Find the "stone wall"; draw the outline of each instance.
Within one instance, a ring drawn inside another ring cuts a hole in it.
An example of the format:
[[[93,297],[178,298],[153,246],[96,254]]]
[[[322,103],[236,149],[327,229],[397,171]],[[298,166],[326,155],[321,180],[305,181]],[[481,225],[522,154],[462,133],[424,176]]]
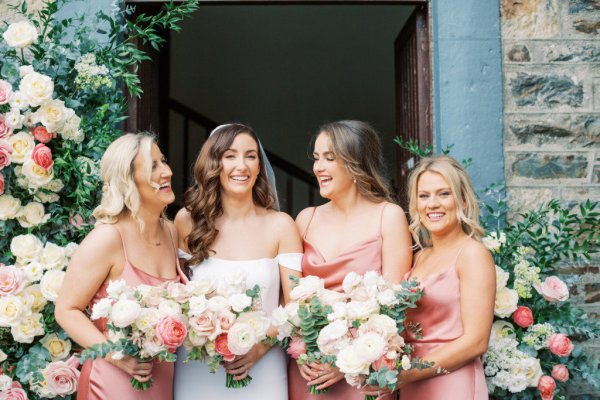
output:
[[[504,146],[506,186],[511,212],[528,209],[552,198],[557,198],[569,204],[587,199],[600,200],[600,0],[501,0],[504,94]],[[600,258],[589,265],[565,267],[565,272],[581,275],[581,282],[572,291],[573,299],[578,302],[589,312],[597,317],[600,313]],[[592,389],[572,384],[571,399],[588,399],[584,394]],[[600,352],[600,342],[584,344],[597,356]],[[600,391],[595,391],[591,398],[600,399]]]

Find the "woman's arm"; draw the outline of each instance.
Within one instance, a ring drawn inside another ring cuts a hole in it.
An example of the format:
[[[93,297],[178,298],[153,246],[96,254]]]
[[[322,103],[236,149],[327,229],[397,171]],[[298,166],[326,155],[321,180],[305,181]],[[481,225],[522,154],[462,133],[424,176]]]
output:
[[[412,264],[412,241],[405,214],[401,207],[394,204],[388,204],[383,212],[382,221],[382,235],[383,239],[382,252],[382,275],[389,281],[399,284],[406,274],[410,269]]]
[[[174,220],[174,226],[177,233],[178,242],[178,247],[184,251],[189,252],[187,244],[187,236],[191,233],[192,229],[192,225],[191,216],[188,210],[183,208],[178,211]]]
[[[301,239],[296,225],[291,217],[284,213],[278,213],[278,225],[279,243],[278,254],[295,253],[300,255],[303,251]],[[302,278],[301,266],[288,266],[282,265],[280,260],[279,270],[280,269],[281,284],[284,300],[286,304],[290,301],[289,295],[293,285],[290,276],[294,276],[298,278]],[[295,267],[300,267],[300,269],[296,269]]]

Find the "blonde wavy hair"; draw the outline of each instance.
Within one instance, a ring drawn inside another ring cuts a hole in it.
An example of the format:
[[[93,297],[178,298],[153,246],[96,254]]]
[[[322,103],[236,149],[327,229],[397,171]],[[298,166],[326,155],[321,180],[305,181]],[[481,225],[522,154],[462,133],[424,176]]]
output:
[[[152,165],[151,151],[152,145],[157,143],[154,136],[145,132],[140,133],[128,133],[118,138],[108,146],[100,162],[100,171],[103,184],[102,195],[100,203],[92,213],[98,222],[112,224],[117,223],[118,217],[128,210],[143,232],[143,223],[137,216],[140,206],[140,196],[134,178],[134,160],[139,153],[143,156],[143,171],[147,182],[152,186],[157,186],[150,181]]]
[[[408,183],[409,205],[410,222],[409,229],[418,247],[424,247],[431,246],[431,237],[429,232],[421,223],[417,208],[418,192],[417,182],[420,177],[424,172],[432,172],[441,175],[450,187],[457,209],[457,217],[464,232],[471,237],[480,241],[485,233],[479,222],[479,208],[478,201],[468,174],[462,165],[452,157],[444,155],[421,159],[410,175]]]

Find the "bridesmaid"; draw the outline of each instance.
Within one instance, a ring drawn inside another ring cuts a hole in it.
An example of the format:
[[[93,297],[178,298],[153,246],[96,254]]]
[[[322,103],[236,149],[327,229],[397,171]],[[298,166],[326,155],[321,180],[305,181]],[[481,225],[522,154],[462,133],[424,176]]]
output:
[[[418,308],[407,311],[407,320],[421,323],[423,336],[419,339],[407,331],[407,341],[414,346],[415,355],[434,363],[434,367],[420,371],[416,370],[402,371],[399,376],[400,399],[407,400],[419,399],[446,400],[450,392],[453,399],[488,400],[488,392],[480,356],[486,352],[493,318],[495,291],[495,270],[492,256],[480,241],[483,231],[479,224],[479,208],[472,186],[464,168],[449,155],[422,159],[409,178],[409,207],[411,219],[411,231],[421,250],[416,256],[414,265],[407,278],[417,278],[425,289],[425,296],[419,301]],[[436,375],[437,368],[443,368],[447,373],[443,375]]]
[[[106,287],[111,280],[124,279],[130,287],[141,284],[156,285],[179,280],[177,270],[176,233],[172,224],[163,218],[163,209],[175,199],[171,186],[172,172],[153,137],[145,134],[126,134],[116,140],[109,146],[101,160],[101,173],[104,184],[101,203],[94,211],[98,224],[83,241],[71,259],[55,308],[55,318],[71,338],[84,347],[106,341],[105,320],[91,321],[85,312],[97,302],[107,296]],[[77,398],[83,400],[121,398],[167,400],[172,398],[173,363],[146,362],[127,356],[119,360],[109,357],[86,362],[83,366],[79,383]],[[142,382],[155,378],[151,389],[144,391],[135,391],[130,384],[131,376]]]
[[[313,159],[313,171],[318,180],[321,196],[330,201],[319,207],[305,209],[298,216],[296,222],[303,238],[305,252],[302,262],[303,275],[315,275],[323,278],[327,289],[340,290],[344,277],[352,271],[362,274],[371,270],[379,272],[390,281],[398,283],[411,266],[411,241],[406,218],[402,209],[391,202],[390,189],[382,175],[383,165],[380,140],[377,133],[366,123],[358,121],[341,121],[322,125],[314,144]],[[363,400],[363,393],[343,382],[343,376],[337,368],[315,363],[299,366],[292,362],[289,366],[289,395],[292,400],[316,399],[323,400],[332,399]],[[309,385],[316,385],[319,390],[329,388],[328,392],[314,397],[308,393]]]

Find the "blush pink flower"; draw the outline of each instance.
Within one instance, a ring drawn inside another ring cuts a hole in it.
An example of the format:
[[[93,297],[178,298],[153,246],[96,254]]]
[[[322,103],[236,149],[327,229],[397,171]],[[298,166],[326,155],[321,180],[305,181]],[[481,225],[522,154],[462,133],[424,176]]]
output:
[[[77,389],[77,384],[80,376],[80,372],[77,368],[78,362],[70,360],[66,362],[62,361],[52,362],[45,368],[44,373],[46,380],[47,389],[57,395],[63,397],[75,393]]]
[[[0,400],[28,400],[27,394],[22,388],[19,382],[13,381],[12,385],[10,388],[3,390],[0,394]]]
[[[387,358],[385,354],[384,354],[377,360],[371,364],[372,368],[376,371],[378,371],[384,367],[385,366],[390,371],[394,369],[395,365],[395,360]]]
[[[187,329],[184,323],[177,318],[170,316],[165,316],[156,324],[156,335],[165,346],[173,353],[184,341],[187,335]]]
[[[0,139],[3,138],[7,138],[12,135],[13,131],[13,130],[6,125],[5,120],[5,116],[4,114],[0,114]]]
[[[12,87],[10,83],[4,80],[0,80],[0,105],[7,104],[10,100],[12,93]]]
[[[565,357],[570,355],[574,347],[574,346],[566,334],[554,334],[549,337],[547,344],[548,347],[552,353],[560,357]]]
[[[56,133],[51,133],[43,126],[38,126],[34,128],[33,128],[31,132],[36,140],[42,143],[47,143],[51,141],[51,139],[55,138],[56,137]]]
[[[223,310],[216,316],[216,320],[218,325],[223,332],[227,332],[231,327],[233,324],[235,320],[235,314],[227,310]]]
[[[3,195],[4,193],[5,185],[5,181],[4,177],[1,172],[0,175],[0,195]]]
[[[540,393],[542,400],[552,400],[553,398],[554,392],[556,388],[556,383],[552,377],[548,376],[542,376],[538,383],[538,389]]]
[[[291,341],[287,350],[287,352],[292,358],[297,359],[301,356],[301,355],[306,354],[306,345],[304,341],[299,337],[294,337]]]
[[[569,378],[569,372],[567,368],[564,364],[558,364],[553,367],[552,372],[552,377],[556,380],[561,382],[565,382],[570,379]]]
[[[53,166],[54,162],[52,158],[52,154],[51,149],[41,143],[34,147],[32,152],[31,157],[36,164],[41,167],[47,170]]]
[[[213,322],[212,315],[203,314],[196,317],[190,317],[189,322],[190,328],[192,328],[198,336],[210,336],[215,330],[215,325]]]
[[[13,150],[12,146],[8,141],[4,139],[0,139],[0,170],[10,165],[11,161],[11,154]]]
[[[559,302],[566,301],[569,297],[569,291],[567,286],[562,280],[555,276],[550,276],[552,277],[547,277],[541,285],[534,285],[535,289],[549,302]]]
[[[229,350],[228,343],[228,333],[224,333],[216,337],[215,344],[215,350],[222,356],[224,361],[229,362],[235,360],[235,355]]]
[[[24,281],[23,276],[20,270],[13,266],[6,266],[2,265],[4,266],[0,266],[0,297],[20,292],[23,287]]]
[[[527,328],[533,324],[533,315],[531,309],[525,306],[519,306],[512,316],[515,323],[522,328]]]

